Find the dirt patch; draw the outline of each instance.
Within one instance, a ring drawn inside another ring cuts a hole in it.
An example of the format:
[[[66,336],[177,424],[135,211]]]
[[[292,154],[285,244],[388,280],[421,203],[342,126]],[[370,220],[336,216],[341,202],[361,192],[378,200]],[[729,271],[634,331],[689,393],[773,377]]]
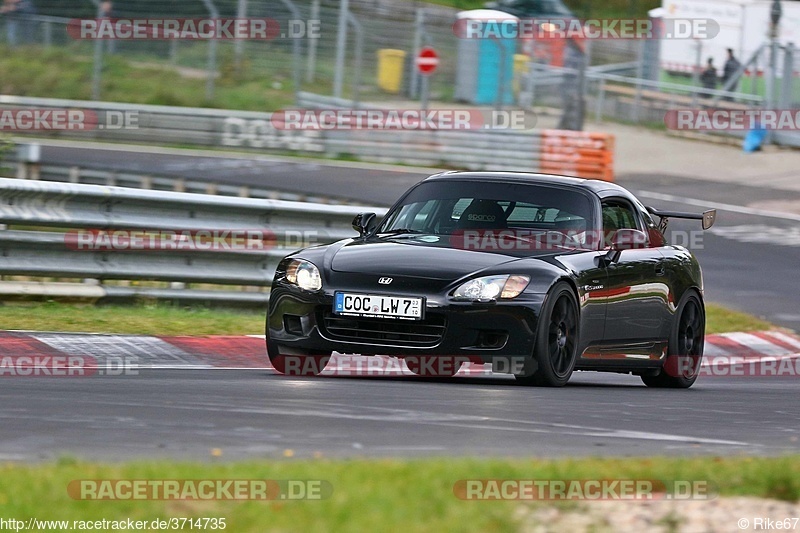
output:
[[[667,532],[706,533],[744,531],[768,531],[767,520],[772,520],[772,530],[776,529],[775,522],[787,520],[788,531],[800,531],[800,521],[792,519],[800,516],[800,502],[796,503],[749,497],[728,497],[701,501],[609,501],[587,502],[568,508],[546,507],[520,507],[517,512],[522,531],[534,533],[569,532],[616,533]]]

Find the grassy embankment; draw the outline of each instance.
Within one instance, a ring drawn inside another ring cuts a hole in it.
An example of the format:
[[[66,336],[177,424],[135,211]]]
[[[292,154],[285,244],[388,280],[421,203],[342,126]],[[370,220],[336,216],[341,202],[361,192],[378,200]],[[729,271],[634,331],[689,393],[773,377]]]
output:
[[[591,479],[642,479],[669,482],[679,480],[706,482],[721,495],[749,495],[791,501],[800,499],[800,456],[773,458],[649,458],[533,460],[529,459],[492,459],[356,460],[299,459],[207,464],[155,461],[110,465],[62,460],[57,464],[0,466],[0,508],[3,518],[81,520],[149,520],[176,517],[225,518],[227,532],[292,531],[516,531],[521,509],[544,503],[512,501],[466,501],[455,497],[453,488],[456,481],[470,479],[586,480]],[[298,501],[84,501],[71,499],[66,490],[70,481],[86,479],[222,479],[323,480],[329,482],[333,491],[327,499]],[[593,502],[559,502],[559,507],[591,506]]]

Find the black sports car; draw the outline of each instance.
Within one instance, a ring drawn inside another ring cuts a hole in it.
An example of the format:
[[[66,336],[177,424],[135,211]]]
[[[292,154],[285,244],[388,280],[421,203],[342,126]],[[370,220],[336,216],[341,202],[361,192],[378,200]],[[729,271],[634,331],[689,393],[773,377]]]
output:
[[[390,355],[404,358],[410,370],[421,375],[454,375],[463,361],[491,363],[494,371],[511,373],[527,385],[564,386],[575,369],[638,374],[647,386],[688,388],[695,381],[703,352],[705,317],[701,268],[690,250],[667,243],[663,235],[668,217],[700,219],[705,230],[714,223],[715,211],[698,214],[667,212],[646,207],[626,189],[608,182],[529,173],[495,172],[446,172],[429,177],[407,191],[378,224],[375,213],[359,213],[352,223],[359,237],[297,251],[281,261],[274,277],[267,317],[266,338],[268,357],[277,371],[288,374],[319,374],[335,351],[345,354]]]

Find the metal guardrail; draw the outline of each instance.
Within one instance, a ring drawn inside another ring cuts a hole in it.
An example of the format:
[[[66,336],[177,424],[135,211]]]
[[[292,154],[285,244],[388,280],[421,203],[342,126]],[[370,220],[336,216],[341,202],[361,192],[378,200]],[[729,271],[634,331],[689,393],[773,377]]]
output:
[[[241,185],[219,183],[214,181],[195,180],[177,176],[147,174],[73,166],[43,165],[25,162],[24,157],[17,156],[17,178],[54,182],[110,186],[180,192],[248,198],[270,199],[328,204],[349,205],[360,205],[359,203],[347,198],[321,196]],[[25,148],[31,145],[21,145],[17,148]]]
[[[373,211],[383,216],[384,208],[360,208],[266,199],[241,198],[78,184],[66,184],[1,178],[0,184],[0,263],[0,275],[24,277],[11,283],[0,283],[0,294],[33,295],[61,294],[87,298],[86,283],[74,283],[72,292],[57,284],[36,284],[42,278],[94,280],[87,285],[100,287],[89,291],[91,298],[163,298],[228,303],[251,304],[266,301],[273,274],[279,260],[288,253],[309,243],[328,242],[354,236],[351,221],[356,211]],[[74,243],[80,231],[116,229],[156,232],[240,231],[272,236],[262,248],[240,247],[206,249],[191,247],[172,249],[137,247],[79,249]],[[109,280],[174,283],[168,287],[120,286],[102,284]],[[228,290],[218,290],[183,288],[189,283],[228,286]]]
[[[271,113],[176,107],[9,96],[0,95],[0,105],[6,108],[84,109],[96,113],[102,125],[107,114],[136,113],[138,121],[137,127],[97,128],[86,131],[68,131],[50,132],[54,136],[92,140],[167,145],[172,144],[209,146],[266,151],[284,151],[333,156],[350,155],[366,161],[461,168],[473,170],[514,170],[539,171],[540,130],[530,130],[522,132],[498,130],[432,131],[420,130],[390,131],[328,130],[290,130],[276,128],[271,121]],[[349,101],[302,92],[298,98],[300,107],[341,107],[351,105]]]

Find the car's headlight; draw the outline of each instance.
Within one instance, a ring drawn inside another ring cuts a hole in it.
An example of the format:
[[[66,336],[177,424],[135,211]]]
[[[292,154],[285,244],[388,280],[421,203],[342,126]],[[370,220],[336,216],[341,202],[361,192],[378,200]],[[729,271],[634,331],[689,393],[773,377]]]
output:
[[[466,282],[457,288],[453,294],[453,298],[466,300],[489,301],[494,300],[498,298],[505,299],[515,298],[526,288],[530,280],[530,276],[518,275],[499,275],[497,276],[489,276],[477,278]]]
[[[293,259],[288,264],[286,270],[286,280],[290,283],[294,284],[305,290],[314,291],[319,290],[322,286],[322,280],[318,268],[311,262],[303,260]]]

